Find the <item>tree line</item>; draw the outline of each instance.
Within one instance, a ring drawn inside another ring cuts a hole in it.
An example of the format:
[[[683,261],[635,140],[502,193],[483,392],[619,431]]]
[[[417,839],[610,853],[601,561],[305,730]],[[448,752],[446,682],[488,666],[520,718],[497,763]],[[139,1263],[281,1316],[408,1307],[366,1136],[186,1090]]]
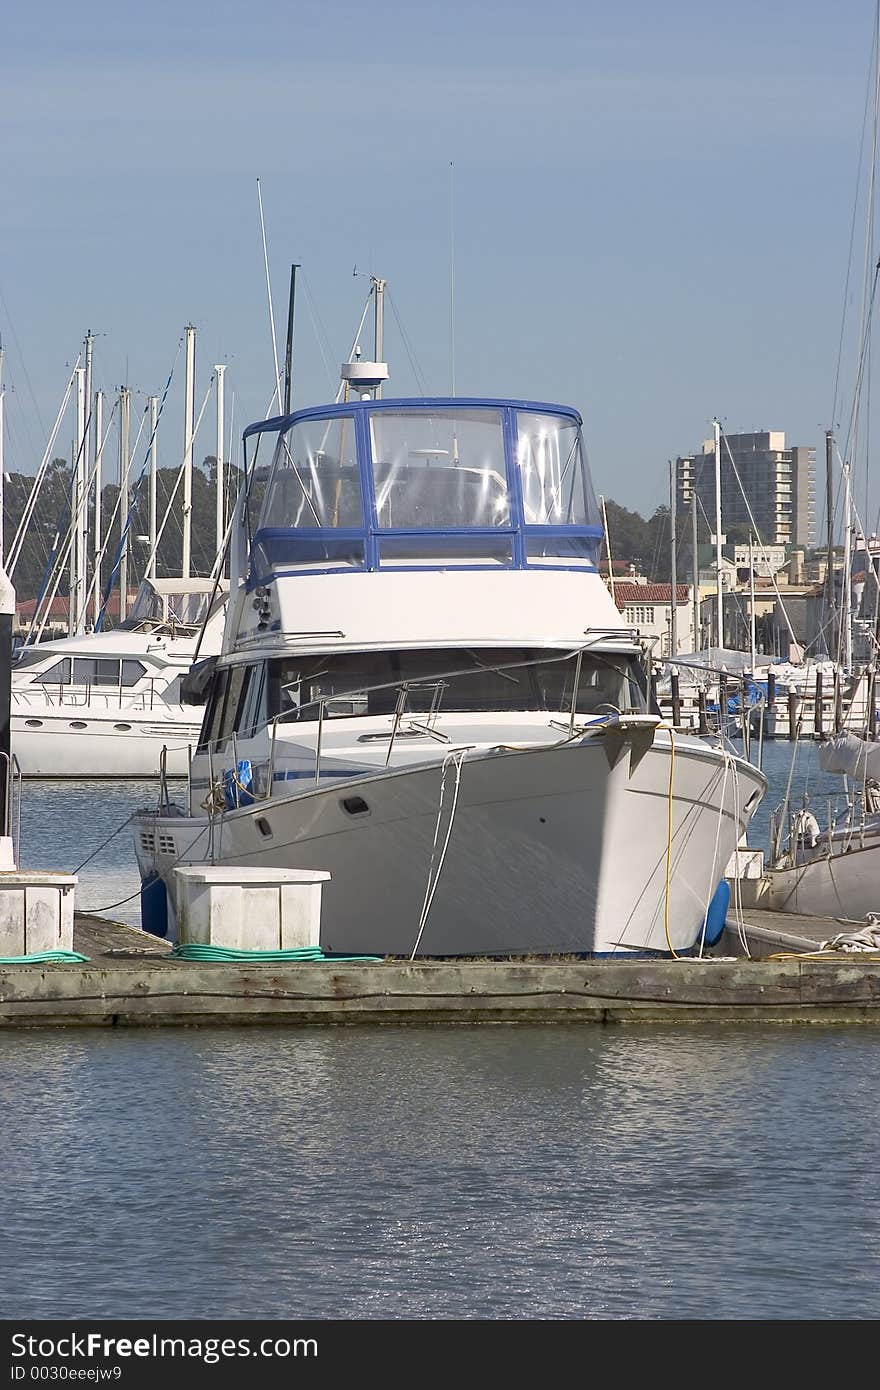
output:
[[[71,512],[72,472],[69,460],[55,457],[48,469],[13,578],[19,599],[36,598],[51,583],[66,544]],[[648,518],[607,498],[605,505],[613,564],[630,564],[654,582],[670,581],[669,508],[661,504]],[[216,498],[216,458],[208,454],[192,471],[191,573],[208,576],[215,560]],[[182,489],[177,468],[159,468],[157,475],[158,524],[170,512],[157,552],[157,574],[161,577],[180,575],[182,547]],[[131,522],[128,530],[130,586],[134,588],[144,572],[148,556],[149,504],[149,480],[146,472],[139,484],[135,478],[130,487]],[[119,485],[107,482],[101,493],[102,529],[107,542],[101,567],[101,593],[115,581],[120,547]],[[34,477],[12,472],[6,476],[4,496],[4,541],[7,555],[34,485]],[[678,569],[682,580],[692,571],[690,517],[678,525]],[[69,564],[64,565],[57,591],[62,598],[69,593]],[[232,486],[227,478],[226,516],[233,500],[238,470],[232,469]],[[89,533],[94,536],[94,506],[90,506]],[[706,525],[703,521],[699,543],[709,540]],[[92,571],[92,545],[90,541],[90,576]]]
[[[67,548],[72,506],[72,481],[70,460],[55,457],[49,465],[24,540],[13,577],[17,599],[34,599],[51,586]],[[210,454],[192,469],[191,572],[195,575],[209,575],[215,560],[216,497],[216,458]],[[158,547],[156,571],[159,577],[180,576],[182,555],[182,488],[177,467],[157,469],[157,523],[159,527],[168,510],[168,518]],[[130,523],[128,527],[129,583],[132,590],[143,575],[149,555],[149,478],[146,472],[141,480],[133,479],[129,489]],[[101,490],[102,534],[106,541],[101,568],[101,593],[116,580],[124,518],[120,516],[118,484],[108,482]],[[6,475],[4,486],[4,553],[8,555],[34,486],[34,476],[14,472]],[[93,572],[95,508],[93,501],[89,508],[89,583]],[[63,565],[56,594],[65,598],[69,593],[69,561]],[[234,491],[227,483],[227,494]]]

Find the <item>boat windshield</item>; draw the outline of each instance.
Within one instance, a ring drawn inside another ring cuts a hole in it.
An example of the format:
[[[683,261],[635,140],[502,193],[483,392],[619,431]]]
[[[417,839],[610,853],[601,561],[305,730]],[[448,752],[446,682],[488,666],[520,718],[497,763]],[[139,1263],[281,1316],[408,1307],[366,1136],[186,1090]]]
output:
[[[579,672],[576,658],[564,653],[512,648],[492,649],[370,651],[313,657],[290,655],[270,662],[269,713],[287,719],[311,721],[318,718],[318,701],[324,701],[325,718],[394,713],[402,685],[407,685],[405,708],[410,713],[431,711],[523,711],[570,712],[577,682],[576,712],[586,714],[633,711],[644,712],[647,706],[645,682],[638,658],[625,654],[582,653]]]
[[[140,587],[128,616],[119,626],[121,630],[136,630],[145,626],[152,627],[158,624],[169,624],[190,628],[198,628],[202,625],[211,600],[211,593],[204,590],[159,593],[145,580]]]
[[[378,526],[383,529],[429,529],[509,527],[511,515],[505,468],[504,444],[500,411],[485,409],[440,410],[430,413],[416,409],[378,412],[370,417],[372,463]]]
[[[357,457],[354,422],[350,415],[325,419],[306,419],[295,424],[280,436],[262,507],[260,526],[266,528],[284,528],[329,529],[362,527],[365,522]]]
[[[599,521],[598,508],[589,482],[579,428],[574,421],[555,415],[519,411],[517,415],[517,460],[522,486],[524,520],[527,525],[570,526],[596,525]]]
[[[572,414],[492,401],[346,403],[336,411],[297,418],[276,438],[268,476],[257,461],[260,433],[250,467],[246,514],[254,543],[250,558],[252,578],[274,570],[329,570],[466,566],[523,568],[535,565],[594,568],[601,531],[581,436],[579,418]]]

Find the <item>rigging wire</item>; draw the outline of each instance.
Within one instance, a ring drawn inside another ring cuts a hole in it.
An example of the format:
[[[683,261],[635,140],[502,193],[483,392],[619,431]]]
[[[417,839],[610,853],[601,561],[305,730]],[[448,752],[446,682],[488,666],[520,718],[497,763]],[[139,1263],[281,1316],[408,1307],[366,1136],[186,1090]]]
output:
[[[407,354],[420,394],[427,397],[430,393],[408,336],[404,327],[395,302],[390,292],[386,287],[385,294],[391,306],[405,350]]]
[[[329,337],[321,319],[309,283],[301,268],[300,275],[300,281],[305,293],[307,308],[311,319],[317,345],[324,367],[330,381],[331,392],[336,391],[337,375],[330,367],[329,356],[333,356]]]

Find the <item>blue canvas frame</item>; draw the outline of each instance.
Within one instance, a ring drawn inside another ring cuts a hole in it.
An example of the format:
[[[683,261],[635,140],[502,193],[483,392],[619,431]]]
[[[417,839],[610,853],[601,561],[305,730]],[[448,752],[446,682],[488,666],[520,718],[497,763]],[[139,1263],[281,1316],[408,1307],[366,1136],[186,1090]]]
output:
[[[364,528],[259,528],[253,536],[248,589],[266,583],[280,575],[349,574],[360,571],[426,572],[454,567],[455,571],[504,569],[567,570],[580,573],[596,571],[596,558],[603,531],[600,525],[569,526],[525,524],[520,470],[517,464],[517,412],[556,415],[582,428],[582,416],[574,408],[551,403],[507,398],[449,397],[410,397],[406,398],[343,402],[300,410],[250,425],[243,434],[247,475],[247,439],[264,434],[278,434],[303,421],[348,417],[353,420],[364,517]],[[378,526],[369,423],[373,413],[425,410],[494,409],[500,416],[512,524],[499,528],[463,527],[440,530],[384,528]],[[382,541],[397,538],[425,541],[434,536],[454,549],[457,541],[510,537],[513,546],[510,566],[489,560],[451,565],[383,562],[380,551]],[[325,564],[305,562],[292,568],[272,563],[269,572],[256,572],[253,560],[258,549],[267,555],[285,542],[295,547],[298,538],[305,549],[326,545]],[[528,542],[569,538],[582,541],[586,562],[578,564],[529,562]],[[343,548],[347,543],[363,546],[363,565],[332,565],[329,552]]]

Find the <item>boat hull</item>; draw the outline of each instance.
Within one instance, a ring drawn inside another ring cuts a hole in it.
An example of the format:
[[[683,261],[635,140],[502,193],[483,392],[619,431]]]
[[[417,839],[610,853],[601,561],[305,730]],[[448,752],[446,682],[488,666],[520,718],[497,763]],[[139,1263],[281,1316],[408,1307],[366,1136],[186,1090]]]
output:
[[[455,759],[363,777],[289,797],[275,798],[207,820],[141,815],[135,821],[135,845],[143,878],[158,872],[172,888],[174,865],[198,862],[322,869],[331,873],[322,901],[321,944],[326,951],[400,955],[589,954],[687,951],[697,943],[711,897],[767,783],[752,766],[686,737],[676,737],[674,751],[668,731],[611,732],[556,746],[468,754],[458,770]]]
[[[766,905],[770,910],[808,915],[835,917],[851,921],[863,921],[869,912],[880,912],[880,841],[862,847],[854,846],[843,853],[817,858],[792,868],[773,868],[766,873],[767,896]]]
[[[25,716],[13,716],[11,722],[11,744],[24,778],[144,778],[158,776],[162,763],[163,748],[167,748],[166,773],[173,777],[186,777],[190,748],[195,745],[199,729],[198,723],[156,719],[144,720],[142,712],[122,708],[105,716],[71,706],[57,712],[41,710],[37,716],[32,710]]]

